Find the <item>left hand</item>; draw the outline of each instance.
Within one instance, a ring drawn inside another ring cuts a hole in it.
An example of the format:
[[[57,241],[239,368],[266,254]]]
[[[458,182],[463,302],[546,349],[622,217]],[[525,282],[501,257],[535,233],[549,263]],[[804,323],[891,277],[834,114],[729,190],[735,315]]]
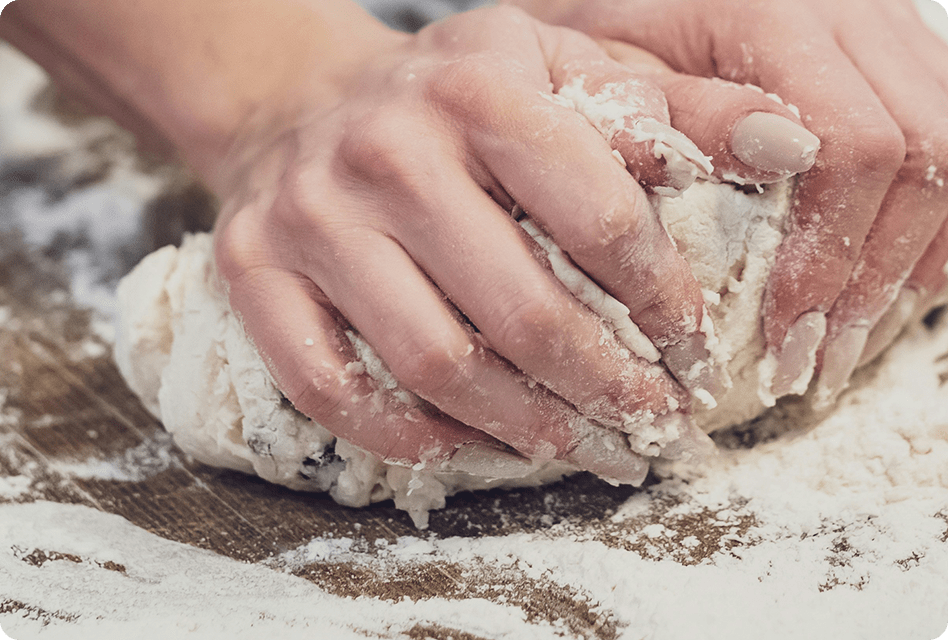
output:
[[[797,391],[810,379],[807,354],[821,344],[817,402],[828,405],[835,399],[860,361],[877,353],[898,333],[913,307],[948,284],[943,270],[948,254],[948,46],[925,27],[911,0],[550,0],[512,0],[543,20],[579,29],[595,37],[617,39],[652,51],[677,71],[753,84],[799,107],[804,124],[821,139],[822,147],[813,170],[800,178],[790,231],[782,246],[768,287],[764,323],[768,347],[779,363],[771,390],[778,396]]]

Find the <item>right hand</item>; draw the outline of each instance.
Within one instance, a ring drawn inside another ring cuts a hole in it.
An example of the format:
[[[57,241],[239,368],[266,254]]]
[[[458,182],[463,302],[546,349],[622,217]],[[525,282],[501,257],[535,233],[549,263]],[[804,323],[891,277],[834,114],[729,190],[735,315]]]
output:
[[[805,391],[815,368],[818,373],[813,396],[817,407],[831,407],[859,362],[876,356],[897,334],[915,307],[929,305],[932,296],[948,285],[945,270],[948,247],[948,46],[925,26],[913,0],[507,0],[550,22],[647,49],[679,71],[753,84],[797,106],[808,126],[824,145],[814,169],[799,180],[789,227],[770,277],[764,311],[764,331],[774,371],[761,383],[775,397]]]
[[[708,355],[699,329],[704,312],[701,290],[648,204],[645,192],[630,172],[653,188],[676,183],[649,143],[621,130],[607,143],[587,120],[553,100],[551,92],[571,82],[593,95],[606,90],[631,108],[625,126],[654,118],[674,140],[688,142],[670,129],[665,97],[648,75],[617,64],[589,38],[567,29],[547,26],[510,7],[497,7],[460,15],[410,36],[393,32],[367,63],[342,75],[339,101],[299,101],[296,120],[269,131],[245,131],[223,171],[230,176],[216,233],[216,261],[231,302],[283,391],[297,408],[336,434],[390,462],[502,475],[522,473],[528,465],[511,450],[532,459],[559,459],[612,480],[638,484],[649,466],[641,456],[682,450],[702,437],[687,414],[689,395],[663,367],[630,354],[595,314],[573,297],[551,271],[545,254],[507,213],[517,202],[591,278],[630,309],[632,318],[661,350],[668,368],[691,385],[720,386],[719,372],[707,365],[697,381],[685,374]],[[431,404],[406,405],[351,364],[357,355],[345,332],[352,327],[373,347],[400,384]],[[749,89],[692,78],[727,101],[799,122],[786,108]],[[682,127],[716,159],[731,130],[685,114]],[[495,453],[510,463],[504,472],[484,461]],[[636,453],[623,432],[637,435]],[[628,170],[613,156],[613,146],[622,156]],[[747,169],[749,180],[767,179]]]

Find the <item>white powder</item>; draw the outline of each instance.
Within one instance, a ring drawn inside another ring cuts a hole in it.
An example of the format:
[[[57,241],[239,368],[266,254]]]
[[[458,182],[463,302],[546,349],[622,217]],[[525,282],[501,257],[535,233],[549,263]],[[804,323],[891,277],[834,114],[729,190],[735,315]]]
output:
[[[461,566],[473,580],[511,562],[523,579],[547,580],[582,593],[616,625],[621,637],[678,640],[696,637],[743,639],[759,638],[912,639],[936,638],[948,621],[948,389],[941,381],[948,376],[948,328],[931,331],[919,326],[878,364],[858,374],[837,410],[821,419],[791,404],[767,415],[754,426],[753,433],[780,436],[749,449],[726,450],[700,470],[667,462],[655,470],[665,480],[628,500],[608,522],[550,523],[541,533],[442,539],[405,538],[397,545],[365,549],[346,539],[320,538],[266,562],[275,571],[308,563],[354,563],[373,574],[409,573],[446,562]],[[788,195],[786,187],[751,196],[718,186],[698,184],[680,201],[670,201],[661,214],[672,232],[689,207],[725,209],[723,231],[710,226],[699,236],[707,242],[724,241],[723,250],[692,263],[704,287],[723,291],[711,309],[722,335],[758,323],[742,306],[758,304],[763,287],[752,275],[766,266],[765,256],[780,240],[779,226],[767,222]],[[209,275],[208,237],[191,237],[181,251],[167,249],[149,261],[169,260],[168,269],[145,265],[150,272],[169,273],[165,293],[180,285],[187,291],[172,306],[187,318],[209,313],[216,343],[184,341],[191,358],[217,353],[213,380],[195,386],[193,375],[170,396],[180,408],[186,388],[195,392],[205,408],[210,400],[231,403],[244,377],[265,375],[261,361],[239,341],[221,301],[209,304],[209,280],[175,277],[178,259]],[[337,476],[334,497],[352,505],[393,497],[419,521],[459,486],[446,476],[423,476],[410,469],[386,468],[370,456],[337,442],[336,451],[349,465]],[[452,628],[480,637],[572,637],[561,628],[547,628],[522,616],[521,604],[492,601],[495,628],[489,633],[457,611],[457,601],[433,597],[425,602]],[[756,361],[764,349],[758,333],[747,331],[743,345],[728,339],[718,345],[736,378],[752,380],[738,394],[740,403],[726,397],[722,406],[733,412],[761,410],[756,393]],[[255,459],[241,448],[240,414],[230,414],[232,422],[216,423],[221,409],[212,409],[192,431],[212,435],[242,460]],[[365,617],[389,616],[400,625],[416,618],[367,599]],[[255,416],[278,403],[272,395],[243,415]],[[143,305],[138,319],[151,325],[160,314]],[[272,444],[283,446],[313,441],[288,439],[277,430]],[[290,608],[282,613],[293,621],[315,609]],[[721,442],[739,441],[741,432],[723,433]],[[374,374],[383,385],[391,383],[381,368]],[[184,380],[179,375],[162,375],[163,380]],[[698,246],[678,247],[683,251],[702,251]],[[289,478],[300,466],[286,465]],[[161,327],[141,336],[162,334]]]
[[[615,145],[617,135],[627,134],[632,142],[639,144],[651,144],[654,157],[663,161],[668,179],[668,186],[652,187],[655,193],[666,196],[676,196],[693,184],[697,178],[708,179],[713,171],[710,157],[705,156],[691,140],[670,126],[655,119],[655,114],[649,112],[645,101],[640,95],[643,82],[636,80],[608,83],[601,87],[597,93],[590,95],[585,85],[586,77],[581,75],[564,84],[552,97],[555,102],[572,108],[585,117],[603,136],[611,145]],[[667,106],[663,115],[668,120]]]
[[[175,448],[171,435],[166,432],[157,432],[151,438],[113,458],[103,460],[99,459],[77,462],[54,461],[50,465],[50,470],[66,478],[93,479],[126,482],[140,482],[159,474],[170,468],[180,465],[180,455]]]
[[[75,304],[93,309],[110,319],[115,311],[114,285],[128,267],[129,257],[146,253],[148,246],[143,230],[143,215],[148,202],[172,184],[179,170],[164,166],[145,171],[135,152],[134,138],[106,118],[86,118],[67,127],[48,114],[29,108],[50,80],[42,69],[0,40],[0,176],[7,179],[0,194],[0,237],[18,237],[26,247],[53,254]],[[3,174],[10,169],[15,177],[18,165],[30,172],[39,166],[43,179],[40,185]]]
[[[309,563],[359,567],[383,579],[446,563],[459,567],[472,584],[501,573],[572,589],[615,627],[618,638],[659,640],[726,639],[928,640],[940,636],[948,621],[948,387],[942,381],[948,374],[948,326],[932,331],[919,326],[889,352],[879,364],[859,375],[835,412],[805,430],[791,428],[793,410],[769,415],[756,430],[783,434],[751,449],[726,450],[702,470],[660,469],[665,480],[630,498],[607,521],[550,522],[537,532],[457,538],[410,537],[364,545],[351,538],[318,538],[254,567],[146,534],[119,518],[82,507],[51,504],[0,505],[1,596],[42,608],[48,616],[34,621],[12,612],[0,616],[0,624],[16,638],[171,637],[303,638],[398,637],[419,624],[436,624],[481,638],[579,638],[568,627],[530,619],[522,601],[502,595],[462,600],[431,596],[417,601],[335,597],[286,572]],[[31,548],[78,556],[82,562],[48,562],[37,568],[21,561]],[[107,562],[122,564],[126,573],[103,569]]]
[[[577,299],[599,315],[611,328],[617,339],[629,349],[631,353],[652,363],[656,362],[661,358],[658,350],[631,319],[629,308],[601,288],[580,270],[564,252],[528,218],[523,218],[519,223],[546,252],[554,274]]]
[[[18,475],[14,476],[0,477],[0,498],[8,499],[12,500],[20,497],[28,492],[32,483],[32,478],[25,475]]]
[[[82,507],[44,503],[0,506],[0,595],[47,611],[49,615],[33,621],[15,613],[0,615],[0,624],[16,638],[169,637],[236,638],[371,637],[394,638],[419,624],[438,624],[482,638],[577,638],[570,630],[530,620],[516,600],[428,598],[416,601],[338,598],[283,572],[310,563],[349,564],[386,576],[447,562],[462,567],[473,582],[502,569],[530,580],[547,580],[583,594],[616,628],[620,638],[668,640],[731,639],[927,640],[939,636],[948,621],[948,416],[948,391],[938,376],[947,374],[948,328],[934,332],[920,328],[894,348],[874,371],[862,373],[835,412],[807,432],[793,431],[751,449],[728,450],[687,482],[675,475],[628,500],[607,522],[553,523],[536,533],[468,538],[401,538],[394,544],[379,540],[366,549],[350,538],[319,538],[255,567],[157,538],[116,517]],[[78,556],[82,562],[48,562],[37,568],[21,561],[30,548]],[[773,415],[759,429],[785,430],[788,419]],[[103,569],[107,562],[122,564],[125,573]]]

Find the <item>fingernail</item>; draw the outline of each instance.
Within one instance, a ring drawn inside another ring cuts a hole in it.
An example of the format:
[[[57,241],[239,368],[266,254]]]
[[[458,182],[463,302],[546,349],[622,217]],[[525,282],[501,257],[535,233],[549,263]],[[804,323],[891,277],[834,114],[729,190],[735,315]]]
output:
[[[452,458],[441,465],[441,470],[445,471],[462,473],[485,478],[496,479],[519,478],[528,475],[537,468],[530,460],[511,452],[491,447],[481,443],[468,443],[459,447]]]
[[[731,133],[731,148],[734,155],[744,164],[762,171],[793,174],[806,171],[814,164],[821,140],[805,128],[790,120],[774,113],[762,112],[754,112],[747,116],[736,124]]]
[[[851,375],[856,368],[861,355],[866,345],[869,333],[869,327],[851,326],[845,328],[831,341],[825,346],[822,368],[817,383],[813,404],[816,409],[820,410],[825,409],[833,405],[846,386]]]
[[[703,333],[698,332],[673,345],[666,347],[662,353],[662,359],[668,369],[685,388],[698,400],[711,410],[717,406],[717,398],[721,398],[731,385],[731,381],[723,367],[716,363],[706,346],[707,338]]]
[[[643,482],[648,473],[649,463],[644,459],[632,451],[624,434],[614,430],[592,425],[568,456],[567,461],[584,470],[594,473],[604,480],[613,484],[625,484],[637,486]]]
[[[911,288],[903,288],[896,299],[888,310],[877,323],[870,333],[858,364],[859,367],[873,360],[880,355],[899,334],[912,316],[920,297],[919,291]]]
[[[801,395],[806,392],[815,370],[817,351],[826,333],[826,315],[820,312],[809,312],[799,317],[789,329],[777,357],[776,365],[770,385],[770,392],[775,399],[790,394]]]
[[[665,425],[670,425],[673,420],[680,437],[665,446],[661,452],[661,457],[669,460],[691,462],[698,462],[709,458],[717,454],[717,449],[715,444],[708,435],[701,430],[690,416],[678,413],[660,417],[655,420],[657,424],[662,418],[666,418]]]

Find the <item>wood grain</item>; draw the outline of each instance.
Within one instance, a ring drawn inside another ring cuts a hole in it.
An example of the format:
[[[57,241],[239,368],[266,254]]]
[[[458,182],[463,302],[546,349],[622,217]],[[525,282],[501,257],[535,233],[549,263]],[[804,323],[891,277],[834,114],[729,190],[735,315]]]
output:
[[[28,475],[33,483],[29,492],[15,500],[44,500],[80,504],[123,517],[139,527],[164,538],[208,550],[244,562],[275,564],[275,558],[320,536],[352,538],[357,549],[372,550],[380,538],[392,543],[402,536],[419,536],[407,515],[388,503],[358,510],[340,506],[324,495],[294,492],[236,472],[211,468],[191,460],[171,446],[162,428],[126,386],[108,353],[96,354],[102,343],[91,331],[88,313],[72,307],[68,299],[51,302],[48,295],[33,295],[37,287],[28,285],[29,275],[19,272],[15,283],[0,277],[0,304],[12,310],[12,317],[0,327],[0,386],[4,399],[0,421],[0,476]],[[616,626],[583,595],[549,581],[536,581],[516,572],[441,563],[410,567],[358,566],[332,562],[292,567],[291,572],[337,595],[401,599],[494,597],[522,607],[530,621],[563,624],[578,634],[599,638],[614,638]],[[447,509],[432,515],[429,535],[470,537],[539,531],[570,522],[586,527],[609,516],[635,489],[613,487],[585,475],[549,488],[467,494],[450,499]],[[137,465],[145,470],[141,479],[108,479],[87,474],[99,462],[135,471]],[[410,630],[409,637],[462,637],[447,624]],[[28,603],[7,601],[1,607],[36,616],[55,616]],[[46,557],[56,550],[31,550],[36,557]],[[156,466],[154,456],[164,451],[167,457]]]

